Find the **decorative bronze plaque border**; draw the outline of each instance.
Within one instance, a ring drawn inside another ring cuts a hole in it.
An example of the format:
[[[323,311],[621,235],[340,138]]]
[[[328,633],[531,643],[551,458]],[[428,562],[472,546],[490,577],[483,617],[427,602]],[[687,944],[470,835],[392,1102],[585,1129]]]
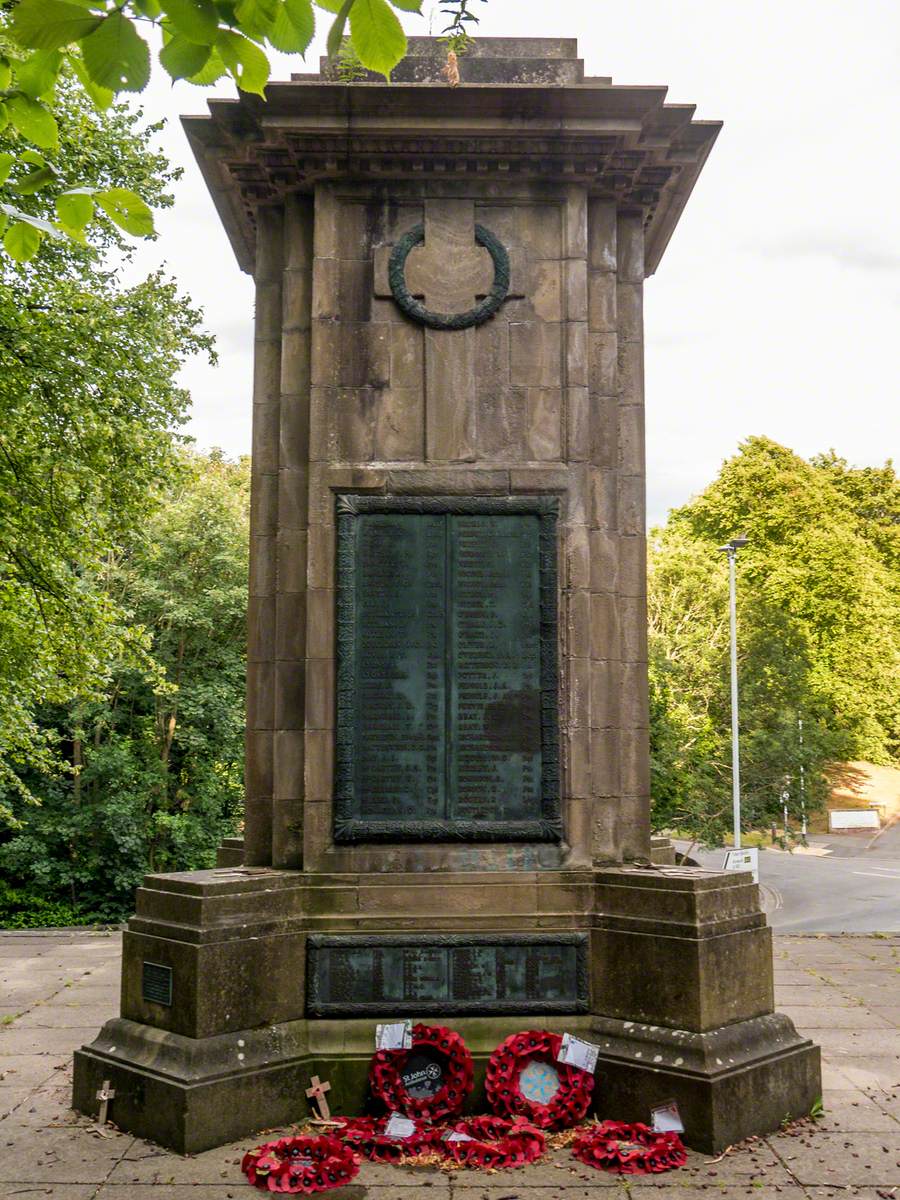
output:
[[[561,933],[482,935],[455,934],[365,935],[333,935],[311,934],[307,940],[307,984],[306,1007],[308,1015],[315,1017],[385,1015],[474,1015],[586,1013],[589,1009],[588,935],[584,933]],[[403,1001],[378,999],[350,1001],[329,1000],[321,992],[321,968],[328,949],[375,949],[389,947],[414,949],[502,947],[506,946],[535,947],[545,946],[549,949],[575,946],[575,993],[570,997],[551,1001],[538,997],[526,999],[452,998],[418,999]]]
[[[558,497],[544,494],[521,496],[385,496],[344,494],[337,496],[337,593],[334,836],[335,842],[559,842],[563,835],[560,800],[557,639],[558,635],[557,580],[557,537]],[[354,716],[356,709],[354,669],[355,589],[355,518],[364,513],[411,513],[469,515],[533,514],[539,516],[539,545],[541,785],[541,817],[520,821],[374,820],[354,816]]]

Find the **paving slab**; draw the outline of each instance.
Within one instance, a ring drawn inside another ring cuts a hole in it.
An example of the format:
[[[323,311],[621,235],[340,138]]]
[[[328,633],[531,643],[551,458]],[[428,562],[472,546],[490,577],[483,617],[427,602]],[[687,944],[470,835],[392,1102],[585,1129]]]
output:
[[[106,1137],[92,1134],[89,1130],[45,1128],[38,1130],[29,1127],[13,1126],[7,1133],[5,1121],[0,1123],[0,1183],[10,1184],[17,1181],[36,1183],[103,1183],[134,1138],[111,1130]]]
[[[794,1021],[798,1028],[815,1031],[815,1040],[821,1044],[821,1034],[823,1030],[858,1030],[862,1021],[873,1031],[895,1028],[895,1024],[880,1013],[865,1007],[861,1013],[859,1005],[848,1005],[844,1007],[828,1007],[813,1005],[783,1005],[779,1008]]]
[[[881,1133],[813,1131],[809,1134],[775,1135],[768,1140],[770,1144],[796,1179],[803,1185],[842,1185],[848,1187],[856,1185],[890,1188],[900,1185],[900,1138]]]

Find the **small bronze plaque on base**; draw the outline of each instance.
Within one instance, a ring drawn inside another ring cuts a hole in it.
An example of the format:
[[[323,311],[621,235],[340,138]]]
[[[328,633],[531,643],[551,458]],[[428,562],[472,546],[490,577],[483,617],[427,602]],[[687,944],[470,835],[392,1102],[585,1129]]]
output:
[[[142,967],[142,999],[167,1006],[171,1006],[173,993],[173,969],[166,965],[144,961]]]

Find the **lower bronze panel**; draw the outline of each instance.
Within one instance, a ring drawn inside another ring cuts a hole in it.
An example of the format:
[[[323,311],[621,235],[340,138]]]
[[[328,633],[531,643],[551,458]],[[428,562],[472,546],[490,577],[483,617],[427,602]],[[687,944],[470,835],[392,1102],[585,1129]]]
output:
[[[365,936],[313,935],[308,938],[307,987],[307,1013],[312,1016],[360,1016],[368,1014],[430,1014],[579,1013],[588,1011],[587,934],[543,935],[454,935]]]

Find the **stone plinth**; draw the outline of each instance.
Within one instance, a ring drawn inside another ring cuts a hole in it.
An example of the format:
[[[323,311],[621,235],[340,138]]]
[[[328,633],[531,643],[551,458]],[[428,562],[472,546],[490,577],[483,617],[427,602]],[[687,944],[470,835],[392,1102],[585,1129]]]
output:
[[[307,1077],[329,1078],[334,1111],[361,1112],[375,1023],[403,1016],[451,1025],[465,1036],[479,1067],[508,1033],[537,1026],[577,1032],[602,1044],[596,1104],[603,1116],[648,1118],[648,1104],[675,1097],[688,1119],[688,1142],[711,1149],[806,1111],[817,1094],[817,1052],[772,1012],[770,936],[748,877],[671,870],[672,847],[650,836],[644,506],[643,283],[655,270],[720,128],[652,87],[623,87],[585,74],[571,39],[478,39],[454,88],[443,81],[444,49],[435,39],[414,39],[393,84],[302,75],[236,101],[218,101],[184,126],[240,265],[256,283],[244,840],[224,844],[217,871],[147,877],[125,940],[122,1015],[76,1056],[75,1106],[93,1114],[98,1083],[113,1082],[118,1125],[189,1153],[306,1115]]]

